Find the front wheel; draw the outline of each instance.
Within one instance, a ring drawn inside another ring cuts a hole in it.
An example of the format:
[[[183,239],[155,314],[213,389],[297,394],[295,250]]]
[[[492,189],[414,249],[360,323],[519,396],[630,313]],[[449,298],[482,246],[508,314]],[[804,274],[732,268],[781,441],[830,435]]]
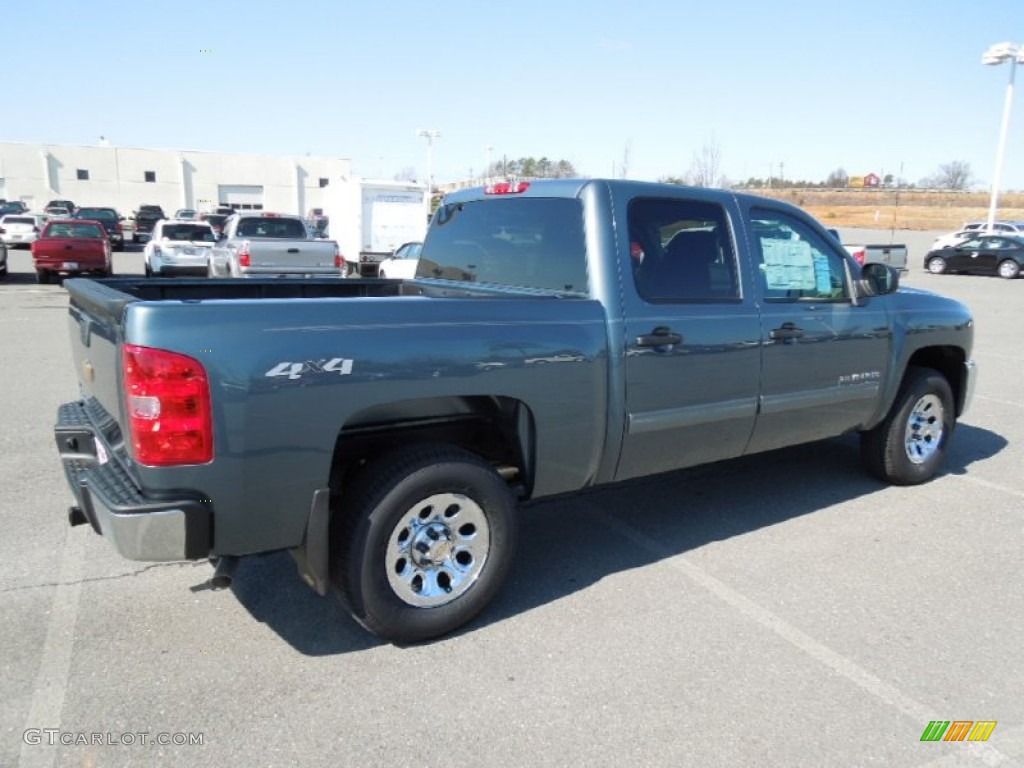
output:
[[[947,270],[947,263],[946,259],[940,256],[936,256],[929,259],[926,266],[929,272],[933,274],[944,274]]]
[[[507,577],[514,554],[517,534],[516,503],[506,483],[488,463],[459,447],[435,444],[413,446],[393,452],[367,464],[344,495],[332,533],[332,579],[354,618],[373,633],[398,643],[417,642],[444,635],[471,621],[487,606]]]
[[[1008,279],[1016,279],[1020,273],[1020,266],[1014,259],[1006,259],[998,264],[998,272],[999,276]]]
[[[874,429],[861,433],[861,454],[866,467],[882,480],[898,485],[915,485],[931,479],[937,472],[944,458],[949,440],[955,427],[955,407],[951,389],[946,379],[934,369],[911,367],[907,371],[897,396],[886,418]]]

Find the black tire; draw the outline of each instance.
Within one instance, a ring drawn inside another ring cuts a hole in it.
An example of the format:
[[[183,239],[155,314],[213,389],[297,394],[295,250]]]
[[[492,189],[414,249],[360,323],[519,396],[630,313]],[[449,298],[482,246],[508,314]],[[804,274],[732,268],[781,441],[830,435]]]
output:
[[[861,433],[861,455],[867,469],[882,480],[897,485],[912,485],[922,483],[934,477],[943,462],[948,444],[955,427],[955,408],[952,391],[946,379],[938,372],[929,368],[909,367],[896,398],[886,418],[874,429]],[[911,427],[912,417],[917,427]]]
[[[926,263],[926,267],[929,272],[933,274],[945,274],[948,270],[947,262],[945,258],[940,256],[935,256],[928,259]]]
[[[38,284],[51,284],[52,279],[51,273],[47,270],[42,269],[38,269],[36,272],[36,279]]]
[[[1000,262],[997,269],[999,276],[1008,279],[1014,279],[1018,277],[1020,273],[1020,266],[1014,259],[1005,259],[1001,262]]]
[[[332,581],[353,617],[372,633],[395,643],[413,643],[444,635],[470,622],[488,605],[505,581],[514,557],[518,528],[516,503],[506,483],[491,466],[472,453],[451,445],[433,444],[406,447],[369,462],[344,492],[332,528]],[[427,564],[416,562],[416,558],[435,559]]]

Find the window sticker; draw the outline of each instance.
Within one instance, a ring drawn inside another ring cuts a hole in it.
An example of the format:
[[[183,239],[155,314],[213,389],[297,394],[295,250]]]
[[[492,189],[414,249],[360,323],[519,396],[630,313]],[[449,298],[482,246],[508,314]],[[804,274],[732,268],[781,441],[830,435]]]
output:
[[[818,285],[818,272],[809,242],[798,240],[782,240],[775,238],[761,238],[765,277],[767,288],[771,290],[815,290]]]

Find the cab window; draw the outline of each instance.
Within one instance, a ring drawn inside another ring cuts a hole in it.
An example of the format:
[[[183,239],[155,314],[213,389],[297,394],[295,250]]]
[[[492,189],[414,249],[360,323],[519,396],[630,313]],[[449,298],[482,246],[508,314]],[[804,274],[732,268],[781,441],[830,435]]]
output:
[[[820,235],[805,221],[781,211],[755,208],[751,211],[754,248],[762,287],[766,301],[850,301],[850,292],[846,257],[839,252],[839,245]]]
[[[629,204],[627,217],[628,221],[630,259],[636,290],[640,297],[650,303],[738,301],[740,295],[736,258],[725,210],[718,204],[701,201],[654,198],[635,198]]]

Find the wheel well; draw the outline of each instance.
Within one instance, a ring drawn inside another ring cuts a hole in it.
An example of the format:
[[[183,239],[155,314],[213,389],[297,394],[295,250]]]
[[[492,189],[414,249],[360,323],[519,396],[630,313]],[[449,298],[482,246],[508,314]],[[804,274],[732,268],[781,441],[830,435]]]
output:
[[[942,346],[925,348],[917,351],[913,354],[908,362],[908,366],[916,366],[934,369],[945,377],[953,392],[957,417],[962,413],[964,406],[964,398],[966,393],[964,364],[965,360],[965,355],[963,350],[956,347]]]
[[[533,486],[534,424],[532,413],[524,403],[514,398],[491,396],[454,396],[411,400],[372,407],[356,415],[343,425],[336,439],[331,468],[330,485],[332,500],[336,500],[344,488],[370,459],[398,448],[418,443],[445,443],[459,446],[476,454],[493,465],[519,497],[529,497]]]

